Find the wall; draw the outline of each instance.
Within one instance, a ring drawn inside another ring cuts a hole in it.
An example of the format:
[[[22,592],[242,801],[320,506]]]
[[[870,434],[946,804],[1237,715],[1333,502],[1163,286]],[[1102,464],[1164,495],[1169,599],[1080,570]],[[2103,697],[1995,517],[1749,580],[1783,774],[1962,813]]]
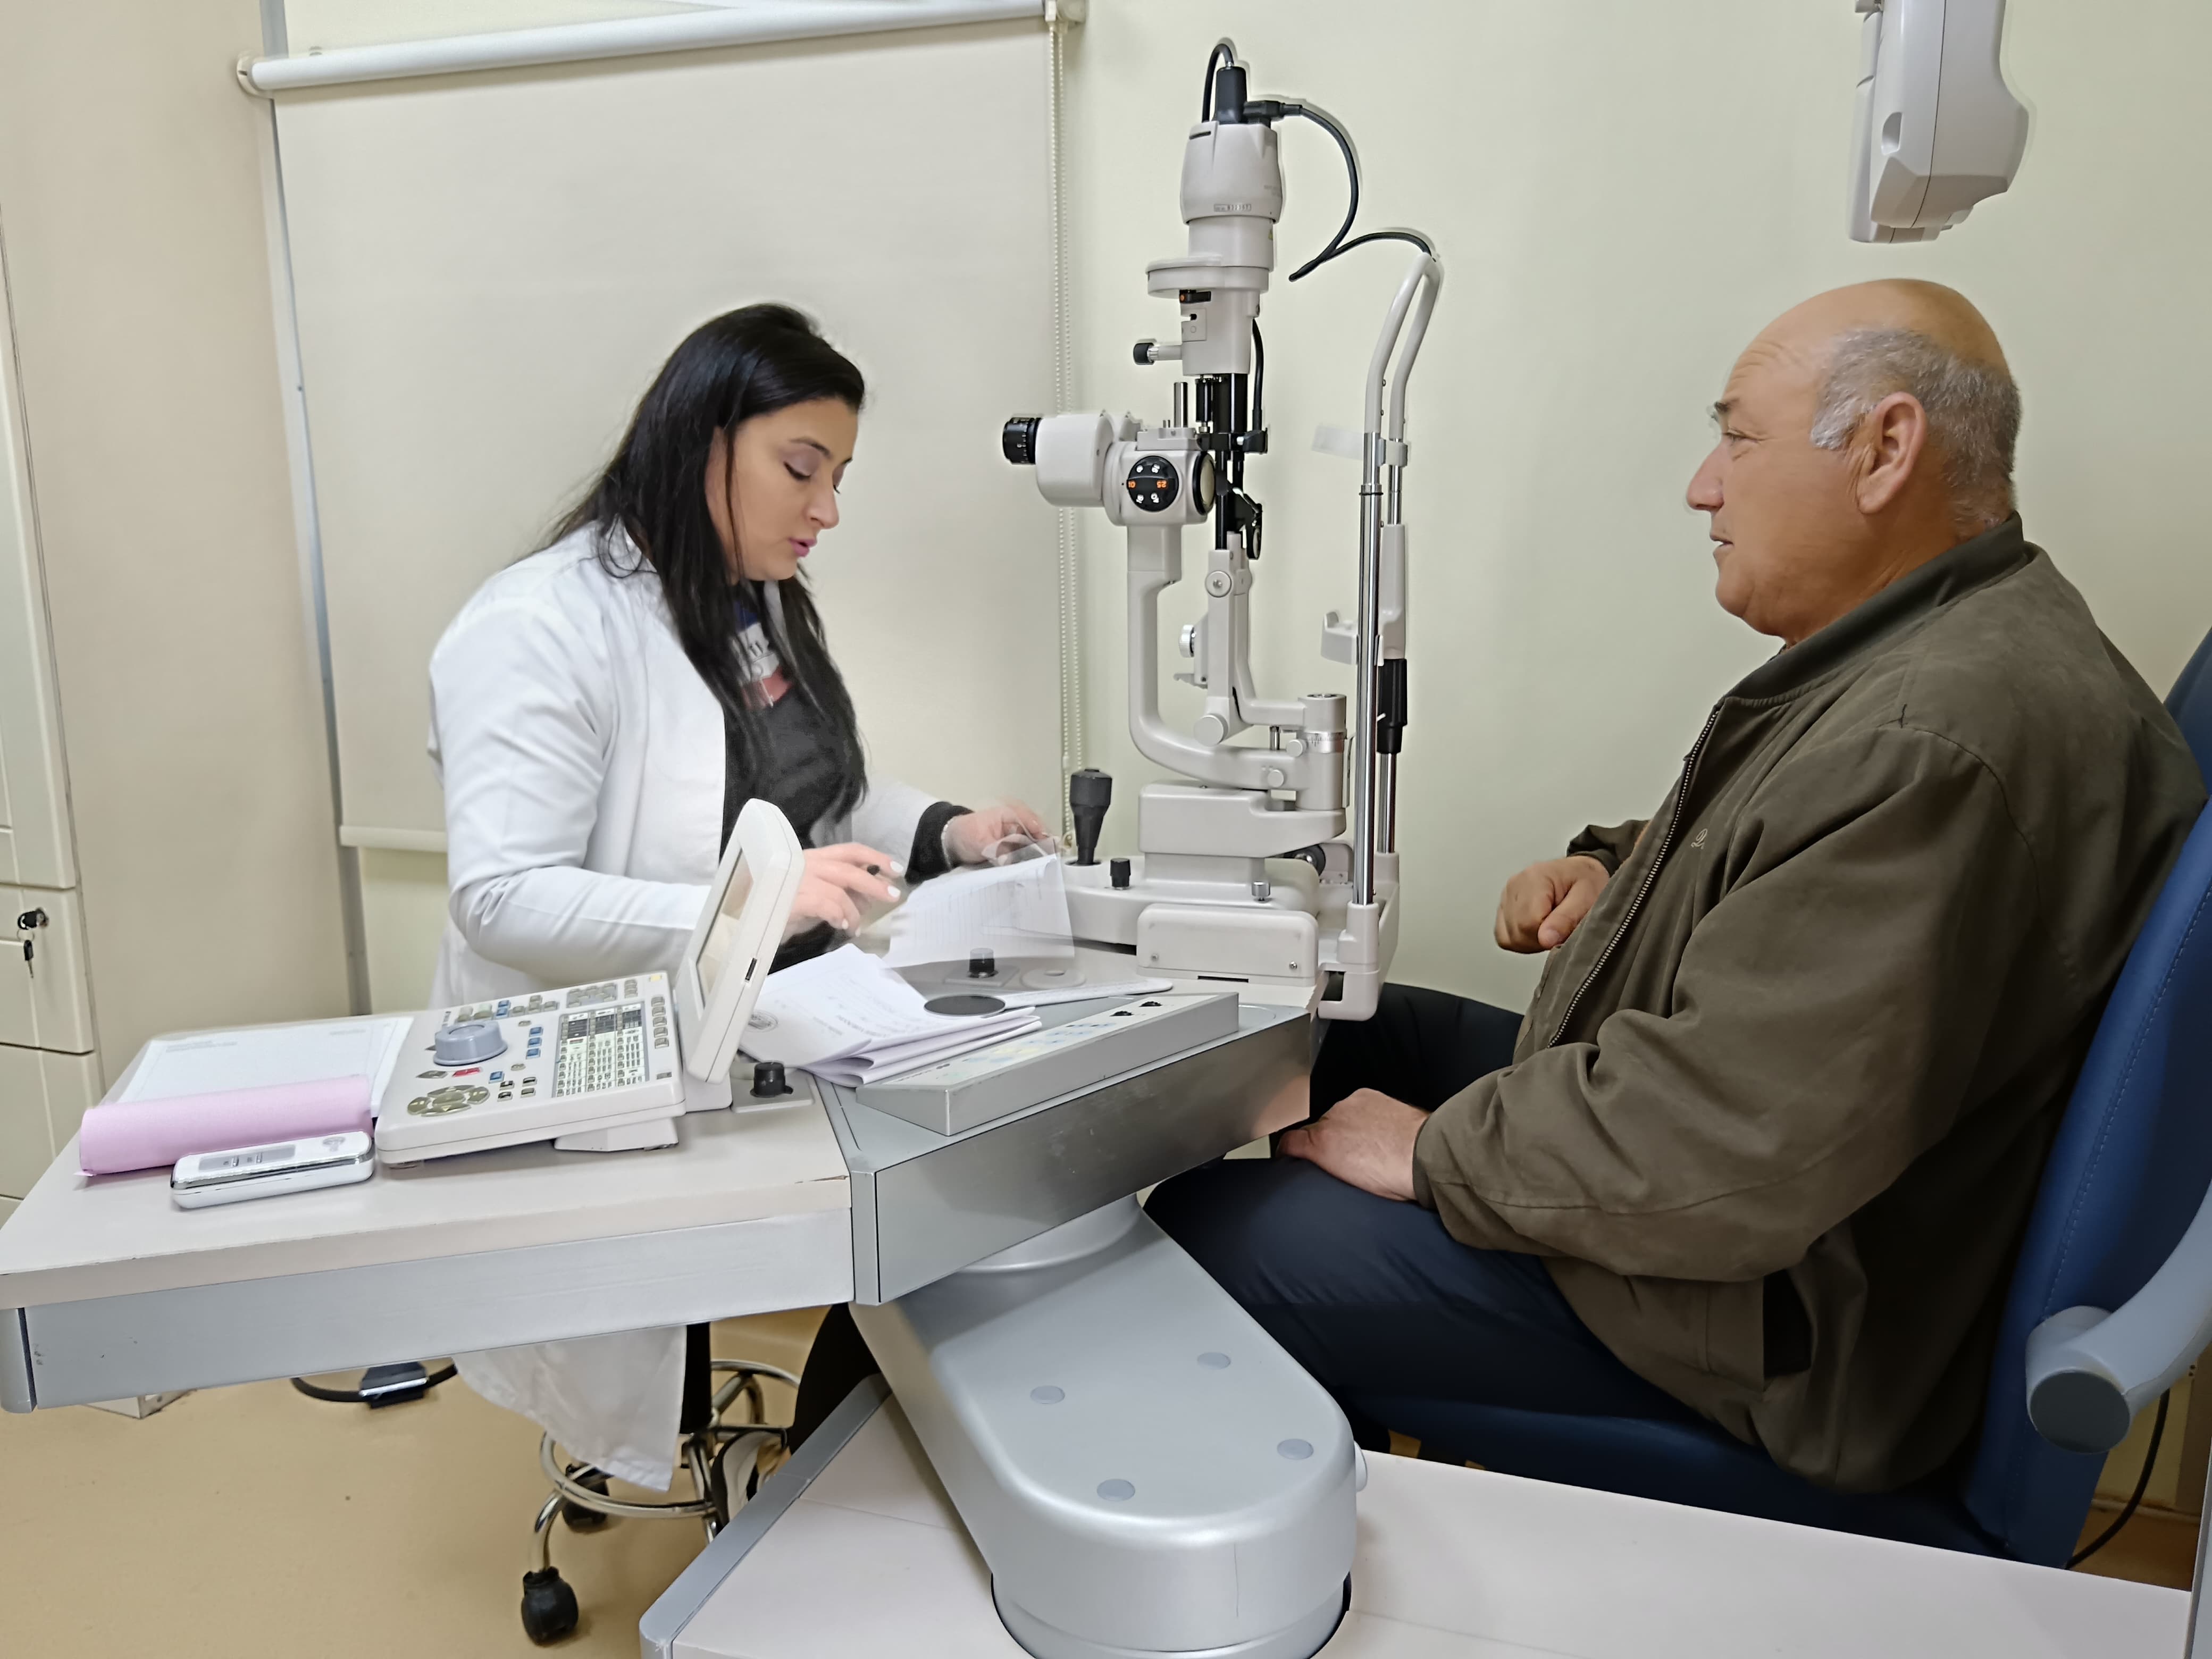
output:
[[[129,4],[0,7],[0,220],[6,230],[32,479],[44,556],[102,1059],[111,1078],[146,1038],[164,1030],[343,1012],[347,1000],[334,832],[318,682],[302,598],[281,404],[260,175],[268,110],[240,94],[228,66],[261,40],[253,0]]]
[[[1452,274],[1415,395],[1413,713],[1403,805],[1408,880],[1452,899],[1410,914],[1400,972],[1510,1002],[1525,994],[1531,967],[1481,942],[1497,886],[1582,823],[1647,811],[1711,697],[1765,650],[1711,605],[1703,526],[1678,491],[1709,440],[1702,411],[1741,343],[1773,312],[1823,285],[1891,270],[1957,282],[1984,305],[2007,342],[2029,399],[2021,475],[2027,516],[2149,679],[2162,687],[2212,614],[2212,572],[2185,514],[2208,337],[2189,301],[2203,234],[2181,211],[2211,142],[2191,118],[2187,73],[2212,17],[2172,0],[2147,3],[2124,36],[2057,0],[2014,0],[2008,68],[2038,120],[2021,184],[1933,247],[1858,248],[1838,228],[1856,24],[1849,8],[1711,0],[1694,19],[1625,1],[1406,0],[1363,11],[1356,43],[1322,0],[1098,0],[1071,41],[1072,236],[1083,398],[1115,410],[1164,405],[1163,374],[1127,366],[1128,340],[1161,331],[1168,310],[1143,295],[1142,265],[1181,246],[1171,185],[1206,46],[1231,33],[1267,86],[1317,96],[1353,126],[1369,173],[1362,223],[1416,222],[1437,234]],[[237,94],[222,66],[258,42],[259,16],[244,0],[186,7],[0,10],[0,200],[15,255],[24,374],[87,877],[94,974],[111,1066],[157,1028],[343,1006],[343,963],[316,694],[295,566],[259,199],[260,106]],[[1398,260],[1371,249],[1269,297],[1275,453],[1254,468],[1274,514],[1258,599],[1262,680],[1297,689],[1345,683],[1313,650],[1320,611],[1351,599],[1352,465],[1305,449],[1315,423],[1355,424],[1358,374]],[[1103,526],[1085,525],[1089,744],[1130,801],[1144,774],[1121,733],[1120,547]],[[404,963],[426,963],[437,860],[390,854],[363,872],[378,1003],[405,1004]],[[1339,166],[1317,131],[1290,128],[1285,251],[1319,245],[1341,209]],[[294,4],[293,27],[341,28],[334,12]],[[1109,848],[1133,839],[1126,806],[1109,822]],[[398,31],[358,20],[349,39]]]
[[[2008,72],[2037,121],[2019,184],[1934,246],[1873,248],[1844,239],[1843,204],[1858,24],[1847,1],[1707,0],[1690,9],[1617,0],[1401,0],[1356,10],[1322,0],[1097,0],[1072,46],[1071,191],[1081,401],[1113,410],[1164,410],[1170,370],[1134,368],[1129,343],[1172,329],[1171,307],[1145,295],[1143,266],[1183,246],[1174,185],[1208,46],[1232,35],[1262,91],[1310,95],[1349,125],[1366,171],[1360,226],[1412,224],[1434,234],[1449,277],[1413,386],[1407,513],[1413,548],[1412,705],[1401,805],[1408,906],[1397,975],[1520,1006],[1536,966],[1492,946],[1488,924],[1502,881],[1589,823],[1642,815],[1662,796],[1712,700],[1771,649],[1713,605],[1705,525],[1680,492],[1711,440],[1705,413],[1737,351],[1772,314],[1821,288],[1890,272],[1952,282],[1983,306],[2005,343],[2027,402],[2020,474],[2026,524],[2085,592],[2109,634],[2161,690],[2212,621],[2212,580],[2195,498],[2212,342],[2198,297],[2208,234],[2196,210],[2212,149],[2194,76],[2212,41],[2212,12],[2174,0],[2145,0],[2114,30],[2100,9],[2030,0],[2012,4]],[[1321,613],[1354,600],[1357,468],[1307,448],[1316,423],[1358,427],[1360,377],[1405,258],[1389,246],[1359,250],[1288,289],[1282,277],[1333,230],[1344,209],[1343,169],[1324,134],[1293,122],[1282,137],[1288,196],[1275,288],[1266,303],[1273,455],[1252,465],[1271,516],[1255,607],[1261,690],[1347,690],[1347,672],[1317,658]],[[1085,523],[1089,748],[1129,804],[1147,772],[1125,739],[1119,532]],[[1191,582],[1166,607],[1169,629],[1199,611]],[[1133,844],[1134,810],[1115,810],[1109,847]]]

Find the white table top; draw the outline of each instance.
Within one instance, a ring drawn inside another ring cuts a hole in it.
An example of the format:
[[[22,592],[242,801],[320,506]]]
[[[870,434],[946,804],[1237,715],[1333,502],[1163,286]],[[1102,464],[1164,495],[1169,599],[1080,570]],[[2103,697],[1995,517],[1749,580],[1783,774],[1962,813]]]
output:
[[[2181,1653],[2189,1600],[2182,1592],[1379,1455],[1361,1498],[1352,1611],[1322,1653],[1332,1659],[2169,1659]],[[696,1612],[675,1644],[682,1659],[1025,1659],[994,1615],[987,1571],[895,1403],[885,1404],[750,1551]]]
[[[822,1106],[808,1093],[788,1104],[690,1114],[680,1119],[678,1146],[611,1154],[558,1152],[545,1143],[385,1169],[358,1184],[186,1212],[171,1203],[167,1170],[95,1178],[80,1174],[73,1140],[0,1231],[0,1308],[14,1308],[551,1243],[621,1237],[850,1206],[847,1169]]]

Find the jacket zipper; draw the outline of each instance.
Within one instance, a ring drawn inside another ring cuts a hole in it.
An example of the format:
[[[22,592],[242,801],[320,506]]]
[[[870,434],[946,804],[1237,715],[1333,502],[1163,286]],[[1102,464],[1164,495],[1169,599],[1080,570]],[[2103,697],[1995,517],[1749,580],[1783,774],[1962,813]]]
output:
[[[1674,844],[1701,757],[1715,729],[1724,703],[1716,703],[1698,739],[1686,757],[1673,812],[1654,860],[1621,921],[1606,944],[1592,968],[1571,998],[1546,1047],[1558,1044],[1588,992],[1608,963],[1643,908]]]

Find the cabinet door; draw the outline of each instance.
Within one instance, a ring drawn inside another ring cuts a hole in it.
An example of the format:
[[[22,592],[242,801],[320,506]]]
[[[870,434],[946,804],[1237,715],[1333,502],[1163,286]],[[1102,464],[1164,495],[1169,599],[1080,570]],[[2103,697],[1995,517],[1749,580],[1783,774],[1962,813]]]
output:
[[[95,1048],[82,942],[81,903],[76,892],[0,885],[0,1043],[82,1054]],[[27,963],[15,927],[20,915],[36,910],[44,911],[47,923],[27,933],[35,955]]]
[[[0,307],[0,881],[58,889],[76,885],[58,711],[46,631],[43,579],[30,494],[12,345],[4,307]],[[0,918],[0,932],[13,919],[13,909]]]
[[[0,1044],[0,1200],[24,1197],[75,1133],[84,1110],[98,1099],[100,1086],[94,1058]]]

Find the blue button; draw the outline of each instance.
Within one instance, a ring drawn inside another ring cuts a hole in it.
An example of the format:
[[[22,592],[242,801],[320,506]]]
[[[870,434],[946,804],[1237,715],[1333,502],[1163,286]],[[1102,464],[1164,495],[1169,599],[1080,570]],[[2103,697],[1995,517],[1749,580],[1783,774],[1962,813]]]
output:
[[[505,1074],[502,1071],[495,1070],[489,1073],[489,1078],[495,1081],[502,1079]]]

